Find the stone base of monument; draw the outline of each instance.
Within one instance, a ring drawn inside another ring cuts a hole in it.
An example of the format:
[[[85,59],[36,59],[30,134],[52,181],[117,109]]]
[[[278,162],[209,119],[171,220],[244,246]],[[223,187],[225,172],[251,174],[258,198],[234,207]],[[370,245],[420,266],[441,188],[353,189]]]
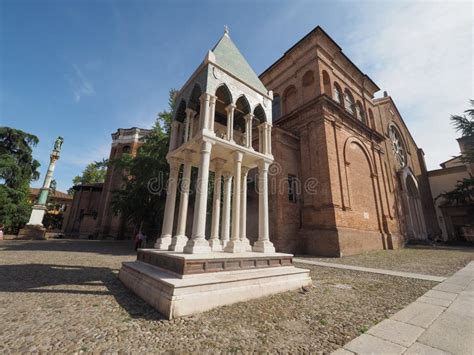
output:
[[[141,249],[138,253],[137,261],[131,262],[124,262],[119,273],[119,278],[127,287],[169,319],[202,312],[217,307],[295,289],[311,285],[312,281],[309,275],[309,270],[293,267],[292,254],[274,253],[268,254],[249,252],[234,254],[222,252],[215,252],[208,254],[187,254],[149,249]]]
[[[14,239],[25,240],[42,240],[46,239],[45,235],[46,233],[46,229],[41,225],[32,225],[28,224],[23,228],[19,230],[18,236]]]

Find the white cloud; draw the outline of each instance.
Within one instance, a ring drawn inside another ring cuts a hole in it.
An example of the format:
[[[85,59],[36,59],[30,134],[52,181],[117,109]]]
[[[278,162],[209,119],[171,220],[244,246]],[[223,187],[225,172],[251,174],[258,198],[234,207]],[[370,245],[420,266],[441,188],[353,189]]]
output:
[[[473,5],[469,2],[418,2],[405,3],[395,2],[369,3],[367,7],[360,7],[358,12],[354,17],[353,31],[349,36],[350,47],[345,51],[357,64],[361,66],[382,89],[388,91],[400,110],[419,147],[423,148],[429,169],[437,168],[439,163],[457,154],[459,150],[455,139],[458,135],[449,123],[450,114],[460,114],[470,106],[468,100],[473,98]]]
[[[87,79],[83,73],[76,64],[73,64],[73,75],[69,77],[69,82],[71,86],[72,91],[75,102],[79,102],[82,96],[87,96],[94,95],[95,91],[93,86],[91,82]]]

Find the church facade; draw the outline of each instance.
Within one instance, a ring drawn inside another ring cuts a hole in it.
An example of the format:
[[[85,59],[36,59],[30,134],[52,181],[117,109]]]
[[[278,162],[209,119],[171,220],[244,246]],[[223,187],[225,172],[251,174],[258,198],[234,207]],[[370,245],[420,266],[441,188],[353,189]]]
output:
[[[409,240],[423,240],[438,231],[422,148],[418,147],[391,98],[385,92],[382,98],[375,99],[374,94],[380,89],[369,77],[358,69],[331,38],[320,27],[316,27],[259,76],[267,88],[273,91],[273,154],[277,165],[273,172],[270,202],[272,206],[271,235],[277,249],[282,251],[332,256],[350,255],[370,250],[398,248]],[[282,193],[281,186],[286,186],[288,193]]]
[[[174,115],[171,151],[198,132],[205,116],[207,130],[217,138],[230,141],[250,151],[267,153],[274,161],[268,168],[268,205],[269,237],[277,251],[330,256],[352,255],[364,251],[399,248],[410,240],[424,241],[438,230],[422,149],[418,147],[391,98],[385,92],[382,98],[373,98],[379,87],[348,58],[337,44],[320,27],[316,27],[259,76],[255,74],[226,33],[202,64],[216,67],[207,71],[208,78],[200,78],[198,69],[178,94]],[[239,186],[246,186],[246,196],[240,198],[245,204],[244,223],[239,219],[241,234],[254,246],[259,237],[259,168],[246,169],[243,161],[245,177],[239,176]],[[205,230],[205,237],[214,241],[231,228],[235,193],[232,197],[223,177],[222,189],[228,193],[220,203],[221,221],[213,217],[216,205],[209,209],[203,223],[204,214],[200,212],[200,231]],[[98,235],[124,236],[123,225],[110,211],[110,193],[117,178],[115,172],[108,172],[99,205],[95,230]],[[194,206],[188,206],[187,215],[168,227],[170,237],[179,234],[189,238],[193,232]],[[111,155],[131,143],[116,136]],[[175,206],[182,205],[181,190],[176,197]],[[255,101],[254,92],[262,96],[261,102]],[[211,79],[215,85],[199,84]],[[146,135],[146,130],[138,130],[140,135]]]

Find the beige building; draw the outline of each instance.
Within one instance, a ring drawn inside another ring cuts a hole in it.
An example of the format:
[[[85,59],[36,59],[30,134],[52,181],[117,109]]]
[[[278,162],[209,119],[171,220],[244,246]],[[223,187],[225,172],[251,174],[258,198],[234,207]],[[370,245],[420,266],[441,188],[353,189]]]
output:
[[[441,169],[432,170],[428,172],[429,180],[439,226],[440,230],[437,236],[440,240],[447,241],[474,241],[474,206],[453,206],[447,205],[445,199],[439,195],[453,190],[458,182],[471,177],[473,172],[473,164],[466,163],[462,158],[473,143],[473,137],[464,137],[457,140],[460,146],[461,154],[440,164]]]

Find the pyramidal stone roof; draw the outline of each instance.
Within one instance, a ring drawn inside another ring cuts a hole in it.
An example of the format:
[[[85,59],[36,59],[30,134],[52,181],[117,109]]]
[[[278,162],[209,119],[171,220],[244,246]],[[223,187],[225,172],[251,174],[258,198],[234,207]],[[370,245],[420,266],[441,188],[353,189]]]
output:
[[[229,36],[227,30],[212,50],[215,56],[217,64],[245,83],[261,92],[266,94],[268,91],[258,77]]]

